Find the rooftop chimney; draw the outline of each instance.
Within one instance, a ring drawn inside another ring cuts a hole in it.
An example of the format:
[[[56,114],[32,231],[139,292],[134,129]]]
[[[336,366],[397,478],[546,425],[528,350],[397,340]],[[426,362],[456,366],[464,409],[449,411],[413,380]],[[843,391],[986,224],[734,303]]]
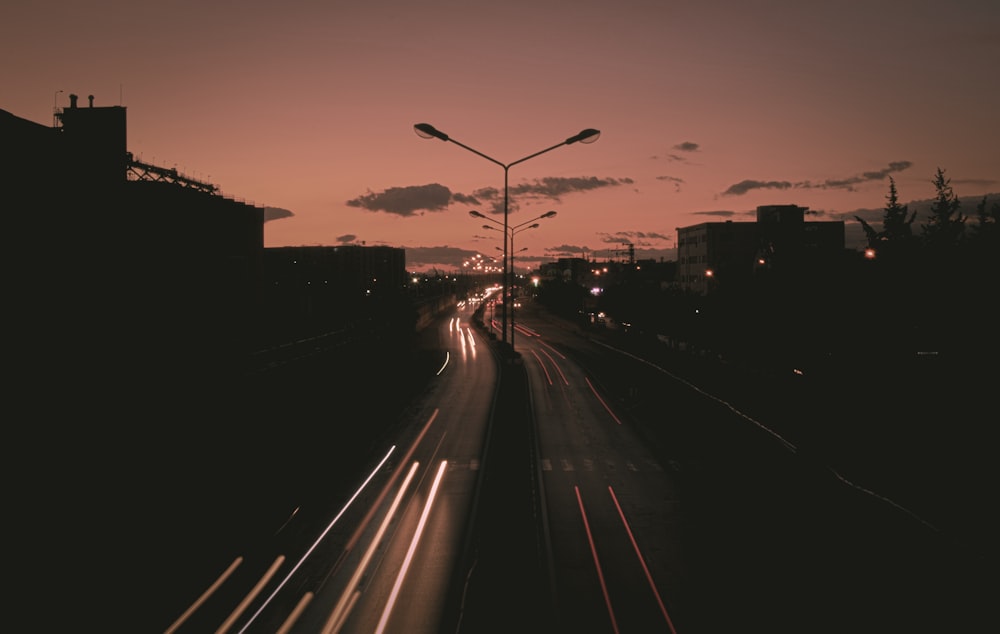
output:
[[[74,108],[75,109],[77,107],[77,103],[78,97],[76,94],[71,94],[69,95],[70,101],[70,108]]]
[[[89,95],[88,97],[89,105],[90,108],[93,108],[94,104],[94,97],[93,95]]]

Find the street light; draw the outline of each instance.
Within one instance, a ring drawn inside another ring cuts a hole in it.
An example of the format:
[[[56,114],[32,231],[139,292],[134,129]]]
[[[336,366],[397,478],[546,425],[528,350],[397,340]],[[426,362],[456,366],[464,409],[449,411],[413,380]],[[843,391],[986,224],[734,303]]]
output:
[[[541,215],[509,228],[507,239],[509,239],[511,252],[509,262],[505,262],[506,266],[504,277],[510,280],[509,291],[511,305],[510,322],[510,338],[511,350],[514,350],[515,317],[514,290],[515,275],[514,270],[514,235],[522,231],[539,227],[539,223],[533,221],[557,216],[557,211],[551,210]],[[475,210],[471,210],[469,214],[474,217],[486,219],[500,226],[501,223],[490,218]],[[508,292],[508,287],[505,281],[504,291],[505,305]],[[484,229],[501,231],[489,225],[483,225]],[[526,248],[516,252],[528,250]],[[509,276],[506,272],[509,268]],[[529,226],[524,226],[533,223]]]
[[[523,226],[536,220],[550,218],[556,216],[557,212],[553,210],[509,228],[505,224],[495,220],[475,210],[470,210],[470,216],[484,219],[504,227],[506,235],[505,240],[505,249],[507,240],[510,240],[510,249],[513,250],[513,234],[519,233],[518,229],[522,227],[526,229],[539,227],[537,223],[529,227]],[[511,300],[510,335],[511,347],[513,351],[514,332],[513,299],[515,277],[513,263],[513,255],[508,261],[505,250],[504,289],[504,298],[509,292]],[[506,303],[505,299],[503,314],[506,323]],[[495,229],[488,225],[482,225],[486,229]]]
[[[505,236],[504,241],[504,253],[507,254],[507,239],[509,232],[508,224],[509,204],[508,172],[510,167],[562,146],[578,142],[586,144],[595,142],[600,136],[600,130],[588,128],[568,138],[562,142],[509,163],[505,164],[475,149],[457,141],[428,123],[419,123],[414,125],[414,129],[417,135],[426,139],[436,138],[446,142],[451,142],[485,159],[502,167],[504,171],[504,218],[503,227]],[[502,340],[505,344],[507,340],[507,324],[506,301],[502,313]],[[507,280],[504,284],[506,290]]]

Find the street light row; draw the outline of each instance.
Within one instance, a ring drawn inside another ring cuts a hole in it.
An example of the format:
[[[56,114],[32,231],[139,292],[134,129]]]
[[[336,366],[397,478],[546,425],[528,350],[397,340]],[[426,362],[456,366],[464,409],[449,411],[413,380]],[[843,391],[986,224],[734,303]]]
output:
[[[513,251],[513,233],[508,223],[509,211],[509,180],[508,175],[510,167],[562,146],[579,142],[586,144],[594,143],[600,136],[600,130],[588,128],[562,142],[507,164],[501,162],[481,152],[458,141],[427,123],[419,123],[414,125],[414,129],[417,135],[426,139],[436,138],[446,142],[451,142],[502,167],[504,171],[504,220],[502,224],[504,236],[504,261],[508,261],[508,240]],[[502,341],[506,344],[508,327],[507,310],[507,300],[503,303],[502,318]],[[470,212],[470,214],[501,224],[477,212]],[[557,212],[551,211],[533,220],[550,217]],[[507,278],[508,274],[505,270],[504,275],[505,279],[504,288],[509,288]],[[513,328],[511,328],[511,350],[513,353]],[[511,263],[509,276],[513,277],[513,268]],[[519,227],[527,223],[515,227]]]
[[[509,272],[509,276],[505,274],[505,280],[503,294],[505,307],[509,297],[510,307],[510,343],[513,351],[515,334],[515,311],[514,284],[516,279],[513,262],[515,254],[528,249],[524,248],[517,252],[514,248],[514,236],[526,230],[537,228],[541,225],[535,220],[551,218],[558,214],[553,210],[509,228],[507,238],[509,239],[510,247],[509,261],[505,264]],[[499,222],[485,216],[478,211],[472,210],[469,214],[474,217],[487,219],[499,225]],[[501,231],[489,225],[482,225],[486,229]],[[505,253],[505,261],[509,256]],[[505,308],[502,314],[507,314]]]

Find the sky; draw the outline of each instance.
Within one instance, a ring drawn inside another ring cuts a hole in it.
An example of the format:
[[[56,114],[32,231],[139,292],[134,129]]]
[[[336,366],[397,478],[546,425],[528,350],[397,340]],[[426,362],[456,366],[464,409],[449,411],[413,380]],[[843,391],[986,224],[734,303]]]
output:
[[[622,260],[631,248],[637,259],[674,260],[677,228],[706,222],[753,221],[758,205],[795,204],[809,208],[808,220],[845,220],[849,247],[863,235],[855,215],[878,223],[893,178],[902,203],[933,199],[935,171],[943,169],[967,215],[984,196],[1000,190],[1000,3],[977,0],[845,0],[821,3],[798,0],[506,0],[226,1],[6,0],[0,29],[0,109],[47,126],[75,93],[81,106],[126,106],[128,150],[137,158],[218,185],[224,195],[266,208],[265,247],[359,244],[405,248],[408,269],[458,271],[475,255],[502,258],[505,168],[508,194],[507,218],[518,269],[561,257]],[[456,142],[420,138],[412,126],[428,122]],[[595,143],[563,145],[563,141],[591,127],[602,133]],[[180,217],[196,233],[198,217]]]

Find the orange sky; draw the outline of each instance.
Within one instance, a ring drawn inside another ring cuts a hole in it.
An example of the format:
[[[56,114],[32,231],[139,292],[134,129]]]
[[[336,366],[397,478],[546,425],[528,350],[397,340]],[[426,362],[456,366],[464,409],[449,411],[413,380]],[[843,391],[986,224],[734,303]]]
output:
[[[509,168],[511,227],[555,209],[557,215],[516,236],[519,264],[562,256],[609,257],[633,243],[637,258],[673,258],[677,227],[723,219],[752,220],[756,205],[796,203],[816,212],[810,219],[851,221],[847,235],[856,235],[855,214],[878,221],[892,175],[903,202],[932,198],[934,171],[942,167],[969,215],[984,194],[1000,192],[1000,81],[1000,4],[972,0],[947,3],[867,0],[835,3],[641,0],[552,2],[546,0],[389,2],[247,1],[235,3],[112,1],[6,2],[0,33],[0,110],[50,125],[54,107],[67,107],[70,94],[128,108],[128,148],[139,158],[219,185],[225,195],[286,211],[286,217],[265,223],[265,246],[360,244],[405,247],[409,268],[459,270],[462,260],[477,252],[496,257],[503,235],[467,213],[502,210],[503,168],[453,143],[418,138],[412,125],[428,122],[465,145],[508,165],[591,127],[602,131],[597,143],[562,146]],[[197,217],[184,219],[197,232]]]

